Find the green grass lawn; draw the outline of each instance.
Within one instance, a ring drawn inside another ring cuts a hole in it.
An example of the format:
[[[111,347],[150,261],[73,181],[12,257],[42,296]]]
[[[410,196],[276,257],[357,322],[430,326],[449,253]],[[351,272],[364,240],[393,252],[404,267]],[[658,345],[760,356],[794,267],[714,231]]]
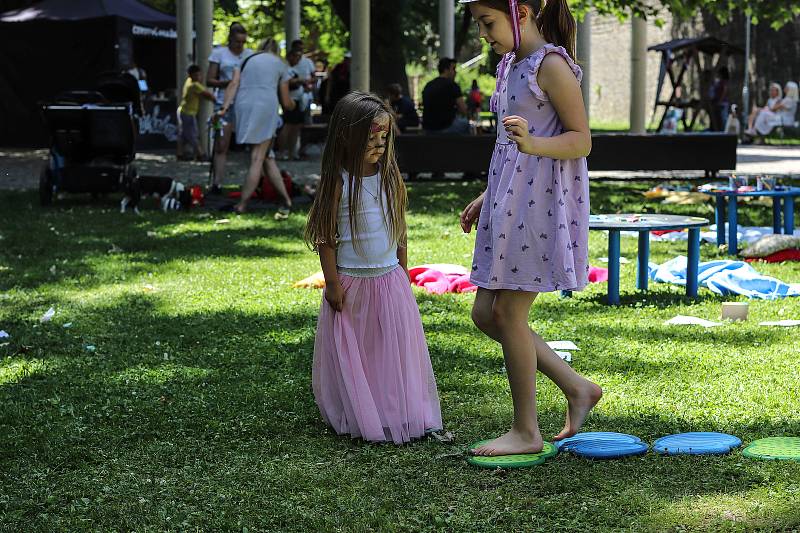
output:
[[[501,434],[511,423],[511,402],[499,347],[480,334],[470,321],[471,295],[430,296],[416,292],[438,382],[446,428],[455,434],[454,444],[425,441],[406,446],[366,444],[330,433],[321,421],[311,393],[310,371],[320,291],[289,288],[292,282],[318,270],[317,258],[299,242],[306,214],[299,211],[282,223],[255,213],[219,225],[207,212],[119,214],[114,200],[96,203],[74,196],[47,210],[37,207],[35,192],[0,195],[0,328],[12,336],[0,342],[0,531],[138,530],[475,531],[721,530],[786,529],[800,527],[800,463],[753,461],[742,456],[665,458],[655,455],[599,463],[563,454],[531,470],[493,471],[471,468],[460,455],[471,442]],[[635,291],[635,239],[623,238],[622,251],[632,262],[622,267],[622,307],[604,306],[605,284],[595,285],[565,301],[550,293],[539,298],[530,316],[531,325],[548,340],[572,340],[580,346],[572,365],[605,388],[605,397],[587,421],[586,429],[632,433],[649,442],[676,431],[711,430],[730,432],[748,442],[765,436],[800,435],[800,347],[798,330],[758,327],[758,321],[800,317],[800,300],[750,301],[750,322],[711,329],[665,326],[662,322],[680,313],[718,320],[722,299],[703,288],[697,301],[687,299],[679,287],[655,284],[647,295]],[[410,264],[449,262],[469,265],[473,240],[458,229],[456,214],[480,189],[480,183],[414,183],[410,190]],[[651,184],[592,182],[594,213],[644,210],[712,216],[709,206],[667,206],[645,201],[639,193]],[[552,382],[540,377],[538,399],[542,429],[548,437],[562,428],[565,402]],[[758,270],[786,281],[800,281],[800,265],[757,265]],[[652,261],[662,262],[686,251],[683,244],[653,243]],[[744,224],[771,224],[769,207],[741,208]],[[590,244],[592,264],[606,254],[606,236],[593,231]],[[703,245],[702,260],[721,257],[712,245]],[[48,324],[38,320],[51,305],[57,312]]]
[[[800,138],[794,137],[783,137],[773,136],[775,137],[770,137],[765,140],[764,144],[772,145],[785,146],[796,146],[800,145]]]

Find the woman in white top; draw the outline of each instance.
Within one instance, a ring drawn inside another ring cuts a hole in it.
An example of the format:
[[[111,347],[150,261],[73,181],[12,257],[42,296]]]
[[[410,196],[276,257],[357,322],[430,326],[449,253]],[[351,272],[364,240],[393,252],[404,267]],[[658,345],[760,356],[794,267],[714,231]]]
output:
[[[787,125],[786,126],[794,125],[798,102],[798,84],[794,82],[788,82],[785,87],[784,93],[785,97],[781,98],[780,89],[779,85],[777,92],[775,89],[776,84],[772,84],[770,88],[770,100],[768,100],[767,106],[759,110],[754,120],[751,119],[748,130],[745,132],[749,135],[768,135],[775,127]]]
[[[773,106],[780,102],[783,96],[783,90],[779,83],[772,82],[769,87],[769,97],[765,106],[757,106],[753,108],[748,119],[748,127],[746,132],[754,132],[754,127],[755,121],[759,113],[763,110],[771,111]]]
[[[239,213],[244,212],[251,196],[261,180],[263,164],[272,145],[278,125],[279,115],[278,95],[285,110],[292,110],[296,105],[289,95],[289,78],[286,64],[277,54],[277,47],[274,39],[267,39],[261,47],[259,52],[244,60],[241,67],[234,69],[233,78],[226,90],[224,103],[219,113],[223,115],[227,113],[235,98],[235,112],[237,124],[236,135],[238,144],[247,144],[251,146],[251,158],[249,170],[240,201],[232,209]],[[267,175],[279,194],[283,199],[284,204],[279,210],[283,215],[287,214],[292,204],[290,196],[284,185],[278,169],[273,160],[269,160],[267,166]]]

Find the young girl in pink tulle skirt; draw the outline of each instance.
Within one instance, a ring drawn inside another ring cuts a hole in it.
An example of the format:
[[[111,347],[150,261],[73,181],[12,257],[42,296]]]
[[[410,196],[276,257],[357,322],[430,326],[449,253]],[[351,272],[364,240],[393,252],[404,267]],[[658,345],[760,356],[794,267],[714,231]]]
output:
[[[407,263],[405,210],[408,198],[394,155],[394,126],[391,111],[383,101],[369,93],[352,92],[336,105],[329,124],[320,183],[309,216],[304,240],[319,254],[326,285],[317,326],[312,375],[313,393],[323,418],[337,433],[370,441],[390,441],[400,444],[442,428],[438,393],[417,305],[410,287]]]

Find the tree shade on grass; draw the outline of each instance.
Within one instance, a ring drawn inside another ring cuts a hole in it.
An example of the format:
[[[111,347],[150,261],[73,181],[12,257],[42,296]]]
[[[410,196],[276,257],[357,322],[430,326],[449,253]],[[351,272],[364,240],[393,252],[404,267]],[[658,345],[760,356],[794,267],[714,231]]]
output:
[[[299,242],[305,215],[299,211],[283,222],[256,213],[216,223],[220,216],[199,212],[120,216],[113,200],[98,204],[74,195],[48,210],[38,208],[35,193],[3,193],[0,199],[0,328],[12,336],[0,341],[0,523],[3,529],[33,531],[74,530],[408,530],[505,531],[790,529],[800,525],[800,463],[748,460],[738,450],[720,457],[663,457],[653,454],[618,461],[596,462],[562,454],[535,468],[498,472],[469,466],[461,453],[472,442],[501,434],[511,421],[511,402],[500,349],[470,324],[471,295],[417,296],[439,386],[446,428],[456,435],[452,445],[432,440],[401,447],[367,444],[335,436],[323,426],[311,395],[310,370],[320,291],[291,289],[290,283],[318,270],[317,259]],[[580,346],[572,365],[605,388],[605,396],[583,429],[634,434],[650,444],[660,436],[687,431],[719,431],[736,435],[746,444],[766,436],[800,436],[800,350],[794,329],[758,327],[758,321],[800,317],[800,299],[750,303],[750,320],[707,330],[662,325],[678,313],[718,320],[721,299],[702,289],[697,301],[687,300],[681,287],[654,285],[647,296],[636,293],[634,261],[622,267],[622,307],[605,306],[605,285],[596,285],[568,300],[542,294],[531,313],[531,325],[548,340],[572,340]],[[437,262],[470,264],[472,238],[459,233],[456,214],[480,190],[479,182],[415,184],[410,189],[410,264]],[[709,216],[706,206],[666,206],[645,202],[640,193],[653,184],[592,182],[592,212],[654,211]],[[550,381],[538,381],[539,416],[546,440],[563,427],[564,400]],[[789,281],[800,279],[798,264],[756,265],[759,271]],[[683,244],[652,243],[653,261],[660,263],[682,252]],[[769,208],[742,208],[745,224],[771,224]],[[607,254],[606,236],[593,231],[590,242],[592,264]],[[622,254],[633,260],[638,240],[622,238]],[[702,259],[723,258],[711,246],[703,245]],[[39,319],[51,305],[57,313],[49,323]]]

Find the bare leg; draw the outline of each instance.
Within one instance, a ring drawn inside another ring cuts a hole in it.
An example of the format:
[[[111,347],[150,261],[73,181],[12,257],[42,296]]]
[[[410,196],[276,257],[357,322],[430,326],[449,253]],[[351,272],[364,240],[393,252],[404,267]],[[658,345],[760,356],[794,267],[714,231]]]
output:
[[[233,208],[240,213],[245,211],[247,204],[260,181],[261,177],[261,171],[264,160],[273,139],[269,139],[251,148],[250,160],[250,164],[247,177],[244,185],[242,189],[242,195],[239,202]]]
[[[181,118],[180,113],[176,113],[176,120],[178,128],[178,135],[176,143],[176,159],[181,160],[184,154],[183,138],[183,127]]]
[[[301,130],[303,126],[302,124],[289,124],[285,126],[288,131],[287,138],[287,152],[290,158],[294,158],[297,157],[297,146]]]
[[[759,108],[754,108],[751,112],[749,117],[748,120],[748,131],[752,131],[754,126],[754,123],[758,114]]]
[[[292,208],[292,200],[286,189],[279,169],[274,158],[267,157],[264,163],[264,166],[269,180],[283,200],[285,206],[288,208]]]
[[[300,135],[300,139],[299,154],[297,154],[301,157],[305,157],[307,149],[307,144],[304,144],[302,140],[302,135]],[[304,124],[300,125],[300,132],[302,132],[302,128],[306,125],[312,123],[310,119],[310,111],[307,111],[308,115]]]
[[[288,124],[284,123],[283,127],[281,129],[277,139],[278,150],[276,152],[276,156],[281,159],[289,157],[289,143],[288,145],[289,129]]]
[[[559,440],[573,435],[579,431],[587,414],[602,397],[602,389],[598,386],[580,375],[559,357],[555,353],[539,335],[528,328],[528,332],[532,336],[536,350],[538,369],[550,379],[561,389],[568,401],[565,426],[561,432],[553,437],[553,440]],[[492,310],[495,298],[492,291],[478,289],[472,315],[473,320],[477,327],[492,339],[500,342],[500,334],[493,318]]]
[[[201,161],[205,159],[205,155],[202,149],[199,136],[196,136],[192,141],[193,154],[195,161]]]
[[[223,181],[224,183],[227,154],[231,140],[233,128],[233,124],[227,123],[223,128],[222,133],[216,142],[214,158],[214,185],[220,185]]]
[[[514,409],[514,418],[511,430],[500,437],[473,450],[473,454],[492,456],[525,453],[537,453],[543,449],[543,441],[538,424],[536,404],[536,376],[537,364],[536,349],[532,338],[528,333],[528,313],[537,293],[501,290],[496,292],[492,314],[503,349],[508,378],[511,390]]]

